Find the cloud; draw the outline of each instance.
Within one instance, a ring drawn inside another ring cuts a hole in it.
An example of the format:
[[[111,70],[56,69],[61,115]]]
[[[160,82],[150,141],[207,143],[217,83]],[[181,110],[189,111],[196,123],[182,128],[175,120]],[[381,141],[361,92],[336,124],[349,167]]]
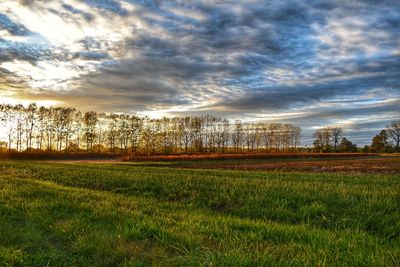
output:
[[[73,7],[73,6],[66,4],[62,4],[62,7],[66,10],[74,14],[80,15],[84,17],[84,18],[87,22],[91,22],[94,18],[90,13],[86,12],[83,11]]]
[[[379,88],[384,88],[388,90],[395,87],[398,92],[397,98],[400,96],[400,66],[398,58],[387,58],[374,61],[364,62],[355,65],[350,68],[342,68],[333,73],[329,73],[315,74],[316,78],[311,80],[307,79],[301,83],[297,82],[289,84],[276,84],[256,89],[251,88],[239,98],[234,96],[222,99],[216,105],[228,107],[232,109],[247,110],[265,109],[280,110],[284,110],[292,107],[294,108],[300,105],[311,104],[315,102],[326,101],[339,97],[346,96],[359,96]]]
[[[126,16],[128,13],[128,11],[122,7],[120,3],[118,1],[110,0],[84,0],[84,1],[89,7],[112,12],[122,16]]]
[[[7,15],[3,14],[0,13],[0,29],[2,29],[8,31],[10,34],[15,35],[24,36],[32,34],[24,25],[20,24],[17,22],[15,22],[8,17]]]
[[[109,58],[109,56],[108,54],[104,52],[88,51],[83,51],[85,52],[80,52],[76,55],[79,57],[86,60],[101,60]]]
[[[158,111],[162,114],[200,114],[209,113],[248,120],[265,119],[301,123],[307,133],[324,124],[342,124],[357,130],[358,125],[374,125],[374,130],[359,126],[358,141],[366,142],[361,132],[371,132],[387,123],[385,117],[398,118],[399,112],[395,105],[400,98],[400,7],[388,0],[376,1],[291,0],[191,1],[89,0],[15,1],[7,0],[0,3],[0,73],[0,94],[22,99],[57,100],[66,104],[105,111],[137,112]],[[24,84],[25,90],[9,89]]]

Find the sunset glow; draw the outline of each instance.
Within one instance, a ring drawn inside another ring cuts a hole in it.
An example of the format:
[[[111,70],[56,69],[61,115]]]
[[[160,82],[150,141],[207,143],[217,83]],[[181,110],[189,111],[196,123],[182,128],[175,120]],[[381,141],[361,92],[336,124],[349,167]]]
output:
[[[361,136],[374,134],[391,120],[399,118],[400,94],[400,51],[400,7],[389,1],[238,1],[234,3],[217,1],[162,1],[108,0],[64,0],[40,1],[6,0],[0,2],[0,103],[24,103],[35,102],[41,105],[69,105],[80,109],[148,115],[152,117],[211,114],[248,121],[262,120],[295,123],[304,128],[305,133],[328,124],[340,125],[353,134],[357,143],[367,143]]]

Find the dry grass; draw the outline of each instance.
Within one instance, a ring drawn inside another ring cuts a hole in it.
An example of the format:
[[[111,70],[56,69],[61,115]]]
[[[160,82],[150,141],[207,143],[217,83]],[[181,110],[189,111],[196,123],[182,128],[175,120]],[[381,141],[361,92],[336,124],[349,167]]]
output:
[[[299,159],[292,160],[290,159],[275,160],[271,161],[266,160],[235,161],[225,162],[221,161],[204,163],[190,164],[179,166],[185,168],[219,169],[240,170],[257,170],[280,171],[316,172],[345,172],[368,173],[400,174],[400,157],[396,156],[382,156],[380,157],[372,157],[342,158],[344,157],[325,159],[327,158]]]
[[[112,159],[116,160],[116,159],[120,160],[122,155],[115,153],[102,153],[88,152],[90,153],[84,152],[19,152],[14,151],[10,152],[0,152],[0,160],[11,160],[15,159],[34,160],[108,160]]]
[[[123,157],[123,161],[185,161],[208,160],[212,160],[216,159],[220,160],[229,159],[279,159],[302,158],[331,158],[356,157],[375,156],[379,155],[375,153],[307,153],[285,152],[271,152],[269,153],[230,153],[222,154],[218,153],[210,154],[198,154],[164,155],[155,155],[145,156],[141,155],[135,156],[127,156]]]

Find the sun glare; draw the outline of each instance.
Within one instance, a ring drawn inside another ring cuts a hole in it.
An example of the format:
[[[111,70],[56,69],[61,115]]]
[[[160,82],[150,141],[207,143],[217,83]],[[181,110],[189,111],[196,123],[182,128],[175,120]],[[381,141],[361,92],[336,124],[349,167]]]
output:
[[[18,98],[18,99],[10,97],[2,97],[0,100],[0,104],[8,104],[13,105],[22,104],[23,106],[27,106],[32,103],[34,102],[35,103],[39,106],[42,106],[47,107],[60,105],[63,104],[59,101],[53,100],[38,100],[26,99],[22,99]]]

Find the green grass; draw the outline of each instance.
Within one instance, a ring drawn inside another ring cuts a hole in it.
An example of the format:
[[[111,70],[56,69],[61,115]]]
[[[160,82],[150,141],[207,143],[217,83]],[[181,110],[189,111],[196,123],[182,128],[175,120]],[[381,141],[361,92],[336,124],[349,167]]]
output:
[[[400,266],[400,176],[392,175],[291,173],[274,172],[205,170],[184,170],[160,166],[156,167],[130,164],[66,164],[7,161],[0,163],[0,265],[11,266],[146,266],[150,265],[197,266],[316,266]]]

